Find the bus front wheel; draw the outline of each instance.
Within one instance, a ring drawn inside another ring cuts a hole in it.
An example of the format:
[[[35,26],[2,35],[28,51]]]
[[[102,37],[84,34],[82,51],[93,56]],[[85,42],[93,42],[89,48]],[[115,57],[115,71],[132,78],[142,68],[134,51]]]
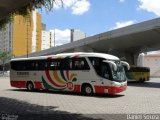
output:
[[[93,93],[93,89],[92,89],[91,85],[87,84],[85,85],[83,85],[82,89],[82,93],[89,95]]]
[[[32,82],[28,82],[27,85],[27,90],[29,91],[33,91],[34,90],[34,86]]]

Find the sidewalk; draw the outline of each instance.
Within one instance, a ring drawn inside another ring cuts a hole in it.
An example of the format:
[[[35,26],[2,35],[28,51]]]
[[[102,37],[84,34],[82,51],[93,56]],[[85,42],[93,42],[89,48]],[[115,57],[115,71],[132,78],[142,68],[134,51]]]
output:
[[[9,77],[11,75],[9,73],[5,72],[4,71],[4,75],[0,70],[0,77]]]

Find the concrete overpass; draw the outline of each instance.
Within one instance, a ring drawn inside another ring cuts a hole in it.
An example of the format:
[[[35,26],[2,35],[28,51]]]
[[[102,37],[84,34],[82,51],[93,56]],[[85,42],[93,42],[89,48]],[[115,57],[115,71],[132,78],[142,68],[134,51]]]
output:
[[[137,58],[140,52],[146,52],[154,50],[160,50],[160,18],[156,18],[158,19],[155,19],[136,24],[126,27],[110,31],[109,31],[79,40],[72,43],[69,43],[61,46],[55,47],[49,49],[34,53],[33,53],[28,56],[39,56],[53,54],[68,52],[96,52],[107,53],[115,55],[119,57],[124,60],[128,61],[131,64],[136,64]]]

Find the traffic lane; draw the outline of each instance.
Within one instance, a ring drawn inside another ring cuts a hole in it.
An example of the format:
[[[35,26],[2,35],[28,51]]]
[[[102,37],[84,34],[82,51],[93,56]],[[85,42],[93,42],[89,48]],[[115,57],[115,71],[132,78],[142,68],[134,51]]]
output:
[[[11,99],[19,101],[26,103],[24,107],[21,103],[19,107],[17,106],[18,110],[17,111],[21,108],[25,108],[31,110],[33,110],[32,113],[36,113],[37,109],[33,105],[41,106],[43,108],[49,112],[58,111],[66,112],[72,114],[79,114],[84,115],[89,114],[93,115],[108,114],[128,114],[133,113],[137,114],[142,113],[148,114],[155,113],[159,113],[160,109],[160,105],[159,103],[160,97],[159,92],[160,94],[160,89],[156,85],[160,83],[158,79],[152,79],[151,81],[144,83],[144,86],[148,85],[150,87],[143,87],[143,85],[142,84],[138,86],[138,83],[132,83],[132,85],[129,84],[129,85],[126,91],[121,93],[114,96],[102,95],[98,95],[86,96],[79,94],[73,93],[59,92],[47,91],[43,91],[29,92],[24,89],[19,89],[10,87],[8,78],[2,79],[0,77],[0,81],[3,81],[3,84],[0,84],[1,89],[0,92],[0,96],[3,98]],[[12,107],[12,105],[10,105],[8,109],[9,110],[15,112],[16,110],[16,106]],[[47,109],[44,107],[48,106],[52,107],[51,109]],[[43,111],[39,111],[39,113],[43,114]],[[22,110],[25,114],[25,110],[26,109]]]

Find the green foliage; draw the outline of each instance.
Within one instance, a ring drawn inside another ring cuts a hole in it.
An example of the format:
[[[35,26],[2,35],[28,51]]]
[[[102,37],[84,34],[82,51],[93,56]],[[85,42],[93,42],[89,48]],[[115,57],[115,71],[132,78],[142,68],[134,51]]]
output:
[[[2,62],[6,62],[4,61],[8,58],[9,54],[6,52],[0,52],[0,59]]]
[[[1,20],[0,23],[0,30],[5,28],[5,25],[10,22],[13,21],[13,15],[11,13],[10,15],[6,17],[6,18]]]
[[[9,53],[7,52],[1,52],[0,50],[0,61],[2,61],[3,67],[3,74],[4,76],[5,66],[5,62],[9,57]]]
[[[50,10],[54,7],[54,3],[56,4],[57,2],[57,5],[60,1],[62,6],[63,4],[63,0],[30,0],[30,2],[25,6],[15,10],[8,15],[5,19],[1,20],[0,21],[0,29],[4,28],[6,24],[13,21],[14,16],[18,14],[18,15],[27,16],[31,11],[35,9],[39,9],[43,7],[45,7],[48,11],[52,11]]]

